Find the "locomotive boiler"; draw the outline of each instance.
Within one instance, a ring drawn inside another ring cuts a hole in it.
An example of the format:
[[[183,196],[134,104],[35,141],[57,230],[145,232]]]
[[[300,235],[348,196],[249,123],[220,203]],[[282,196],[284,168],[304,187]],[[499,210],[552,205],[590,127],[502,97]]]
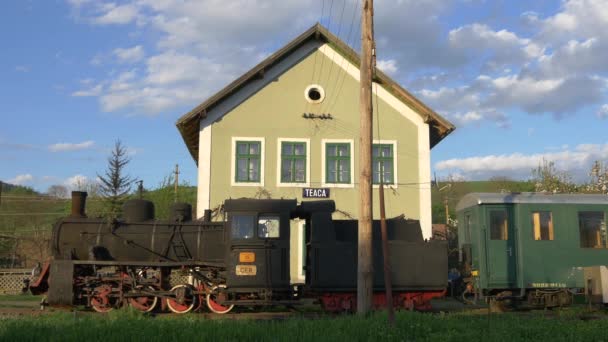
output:
[[[173,204],[170,220],[154,219],[154,204],[144,200],[132,200],[125,202],[122,219],[88,218],[84,212],[86,193],[73,192],[72,215],[58,221],[53,230],[51,245],[53,259],[44,267],[39,277],[30,287],[33,293],[47,292],[49,305],[84,305],[102,313],[127,304],[146,313],[161,307],[177,313],[185,313],[205,306],[214,313],[226,313],[239,306],[282,305],[297,305],[304,298],[314,298],[328,311],[356,310],[357,248],[357,222],[352,220],[332,220],[335,205],[333,201],[309,201],[298,204],[296,200],[282,199],[226,199],[223,207],[224,215],[222,221],[212,222],[208,211],[202,220],[192,220],[190,204]],[[430,299],[444,295],[447,282],[447,254],[445,241],[423,241],[418,221],[395,218],[387,221],[395,307],[414,309],[428,309]],[[290,224],[291,220],[304,220],[304,283],[293,283],[290,279]],[[373,233],[374,267],[374,307],[386,305],[379,223],[374,221]],[[186,274],[188,280],[177,284],[171,278],[179,270]]]

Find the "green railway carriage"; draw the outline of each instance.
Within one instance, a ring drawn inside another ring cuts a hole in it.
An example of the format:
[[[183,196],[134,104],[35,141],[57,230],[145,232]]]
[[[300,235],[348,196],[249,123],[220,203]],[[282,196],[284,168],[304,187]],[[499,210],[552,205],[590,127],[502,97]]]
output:
[[[492,300],[509,299],[525,300],[534,305],[553,306],[570,304],[573,293],[583,293],[593,280],[595,272],[600,276],[596,286],[607,287],[601,284],[608,263],[608,251],[606,225],[608,210],[608,195],[521,193],[472,193],[463,197],[457,206],[459,244],[463,278],[467,284],[465,293]]]

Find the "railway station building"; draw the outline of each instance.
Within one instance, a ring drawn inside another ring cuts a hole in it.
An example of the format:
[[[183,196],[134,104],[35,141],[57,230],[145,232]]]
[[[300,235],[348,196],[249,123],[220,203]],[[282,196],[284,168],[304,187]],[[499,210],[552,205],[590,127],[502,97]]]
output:
[[[227,198],[321,199],[332,199],[336,204],[335,219],[358,219],[359,135],[359,72],[360,57],[355,51],[318,23],[221,90],[181,117],[176,124],[187,147],[198,167],[197,217],[201,218],[206,209],[218,211]],[[373,84],[374,127],[373,132],[373,202],[374,218],[379,218],[378,186],[381,176],[386,187],[385,194],[387,217],[403,215],[407,218],[419,220],[425,239],[432,236],[430,150],[456,128],[378,69]],[[291,228],[292,251],[292,279],[304,275],[300,270],[304,222],[295,222]]]

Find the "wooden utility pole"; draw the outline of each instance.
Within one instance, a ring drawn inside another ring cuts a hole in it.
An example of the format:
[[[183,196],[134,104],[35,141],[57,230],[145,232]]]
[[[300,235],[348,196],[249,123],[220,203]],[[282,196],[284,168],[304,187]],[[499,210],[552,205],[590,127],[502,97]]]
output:
[[[359,143],[360,147],[359,164],[360,173],[359,180],[360,200],[358,226],[358,266],[357,289],[357,312],[362,315],[369,312],[372,306],[373,290],[372,225],[372,186],[371,182],[372,164],[372,73],[374,53],[373,48],[373,0],[363,0],[361,34],[362,46],[360,72],[360,136]]]
[[[175,173],[174,192],[174,201],[177,202],[178,200],[178,193],[179,175],[179,168],[178,164],[176,164],[174,173]]]
[[[1,206],[2,198],[2,193],[3,183],[4,182],[0,181],[0,204]]]

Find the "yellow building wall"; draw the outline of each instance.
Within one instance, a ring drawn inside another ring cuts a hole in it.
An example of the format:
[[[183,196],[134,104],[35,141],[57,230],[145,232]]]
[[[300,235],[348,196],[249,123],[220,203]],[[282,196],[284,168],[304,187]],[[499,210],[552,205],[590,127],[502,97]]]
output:
[[[212,125],[210,207],[215,208],[227,198],[254,197],[291,198],[302,199],[302,187],[277,187],[278,174],[277,170],[279,138],[310,139],[310,187],[322,187],[324,172],[322,168],[322,139],[352,139],[355,147],[350,156],[354,159],[354,169],[351,176],[355,184],[352,188],[331,188],[331,196],[340,212],[333,216],[337,218],[358,217],[358,211],[359,139],[359,83],[323,53],[316,51],[304,59],[233,109]],[[374,140],[397,140],[395,161],[398,184],[385,192],[387,216],[391,217],[403,214],[409,218],[418,219],[420,210],[419,192],[420,184],[418,161],[418,128],[380,98],[374,97],[375,114],[380,118],[374,120]],[[231,169],[234,158],[232,154],[234,137],[264,137],[264,186],[232,186]],[[319,104],[311,104],[304,98],[305,88],[311,84],[318,84],[325,89],[325,100]],[[331,114],[332,120],[304,119],[302,113]],[[374,215],[378,218],[378,190],[374,188]]]

